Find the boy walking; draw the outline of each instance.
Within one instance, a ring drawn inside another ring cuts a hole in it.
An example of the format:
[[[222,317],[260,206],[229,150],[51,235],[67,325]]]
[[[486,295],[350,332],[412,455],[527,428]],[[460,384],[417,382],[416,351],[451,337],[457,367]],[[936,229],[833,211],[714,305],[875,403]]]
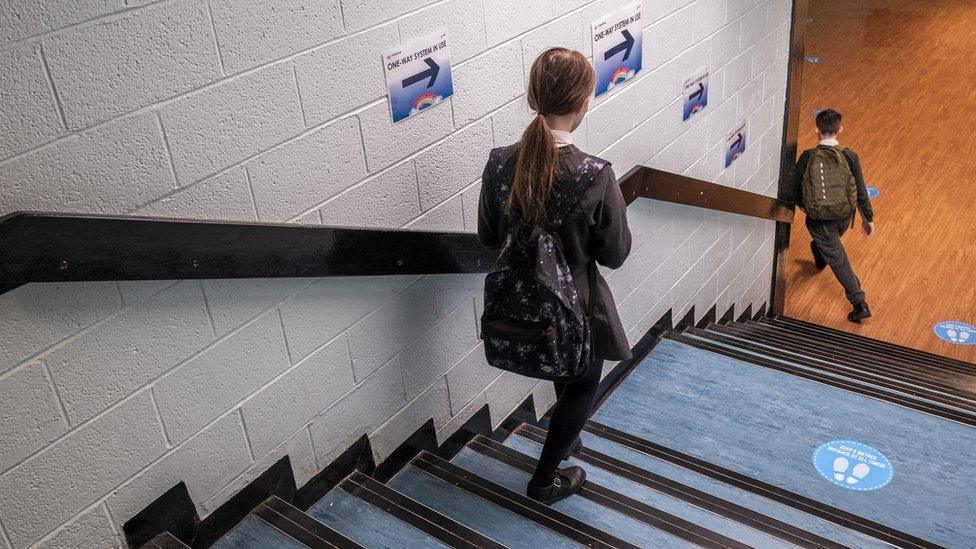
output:
[[[854,226],[854,217],[857,210],[861,213],[863,234],[869,238],[874,232],[873,213],[858,156],[851,149],[840,146],[838,136],[843,130],[841,113],[828,108],[817,115],[816,122],[820,143],[818,147],[804,151],[795,168],[794,197],[806,214],[806,225],[812,237],[811,248],[817,268],[822,270],[829,265],[845,291],[854,309],[848,314],[848,320],[857,323],[871,316],[859,279],[854,273],[841,240],[846,231]]]

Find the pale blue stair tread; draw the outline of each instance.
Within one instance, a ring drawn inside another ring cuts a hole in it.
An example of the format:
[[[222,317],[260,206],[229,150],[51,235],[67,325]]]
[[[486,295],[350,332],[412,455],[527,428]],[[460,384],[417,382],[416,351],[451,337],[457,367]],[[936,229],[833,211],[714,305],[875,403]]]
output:
[[[629,542],[642,547],[694,547],[695,545],[619,512],[580,496],[571,496],[552,505],[554,509]],[[528,482],[530,475],[521,470],[479,453],[469,448],[464,448],[452,461],[459,466],[479,474],[511,490],[523,493]]]
[[[668,513],[725,536],[751,546],[768,548],[787,547],[797,547],[789,543],[678,499],[586,463],[573,459],[563,462],[561,466],[580,466],[586,471],[588,480]],[[511,436],[506,440],[505,445],[538,459],[542,446],[520,436]]]
[[[965,510],[976,508],[976,468],[970,456],[976,445],[976,428],[928,414],[664,339],[628,377],[593,417],[596,421],[733,470],[936,543],[954,547],[976,547],[976,524]],[[836,440],[855,440],[877,448],[892,461],[893,481],[881,490],[862,492],[841,488],[821,477],[812,463],[813,454],[821,444]]]
[[[340,487],[336,487],[310,508],[307,512],[312,517],[363,546],[373,548],[420,547],[448,547],[430,536],[366,501],[346,491]]]
[[[306,549],[305,545],[297,541],[260,519],[253,515],[249,515],[241,523],[210,547],[218,549],[263,549],[268,548],[293,549]]]
[[[890,545],[867,535],[847,529],[794,508],[774,501],[685,468],[651,456],[584,431],[581,435],[585,447],[615,458],[645,470],[668,478],[672,480],[755,511],[785,523],[793,525],[806,531],[856,549],[873,549],[890,547]]]
[[[492,503],[412,466],[407,466],[387,483],[390,487],[419,502],[483,534],[508,547],[532,549],[555,547],[578,548],[580,545],[517,514]]]

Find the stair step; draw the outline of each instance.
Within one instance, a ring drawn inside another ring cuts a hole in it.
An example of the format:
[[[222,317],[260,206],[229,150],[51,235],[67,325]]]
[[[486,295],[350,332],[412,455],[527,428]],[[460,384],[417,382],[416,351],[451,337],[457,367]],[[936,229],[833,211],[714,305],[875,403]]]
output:
[[[398,518],[393,514],[369,501],[370,494],[359,492],[359,485],[349,482],[343,482],[308,509],[307,514],[323,524],[337,531],[365,547],[450,547],[434,537]]]
[[[894,531],[907,533],[897,545],[930,546],[934,544],[967,547],[976,547],[976,526],[961,509],[970,509],[976,486],[976,471],[970,455],[976,444],[976,431],[972,427],[876,399],[869,398],[794,375],[709,352],[664,338],[593,415],[593,420],[646,441],[653,441],[705,462],[716,463],[728,471],[820,504],[820,509],[837,508],[851,520],[843,526],[860,530],[858,523],[879,525],[870,534],[886,542]],[[859,492],[842,488],[822,477],[812,463],[813,454],[823,443],[838,440],[858,440],[877,448],[889,458],[896,476],[881,490]]]
[[[887,372],[894,377],[902,377],[939,385],[962,392],[969,392],[970,397],[976,395],[972,390],[976,383],[976,372],[962,373],[941,367],[934,367],[925,363],[891,355],[880,351],[863,349],[849,344],[818,340],[776,327],[758,323],[741,324],[735,323],[727,326],[714,326],[715,331],[722,333],[735,333],[747,338],[767,341],[792,350],[800,350],[809,355],[855,366],[869,364],[872,368]]]
[[[161,532],[148,542],[142,545],[140,549],[190,549],[189,547],[169,532]]]
[[[306,549],[306,545],[297,541],[291,537],[255,515],[251,513],[242,522],[211,546],[217,549],[249,549],[268,548],[272,547],[282,549]]]
[[[878,540],[862,531],[845,528],[836,521],[821,517],[814,501],[810,500],[810,507],[795,504],[799,496],[789,499],[778,497],[781,491],[767,492],[762,483],[669,449],[655,445],[594,422],[589,422],[581,435],[585,448],[616,459],[642,470],[645,474],[656,475],[685,487],[690,491],[698,491],[761,515],[745,523],[778,521],[845,546],[860,549],[890,547],[890,544]],[[780,528],[774,523],[764,530],[771,531]],[[618,441],[628,439],[635,441],[630,445]],[[747,513],[737,512],[740,517]]]
[[[690,334],[680,334],[671,333],[663,335],[665,339],[694,348],[740,361],[756,366],[778,371],[864,396],[875,398],[971,426],[976,426],[976,418],[972,412],[931,398],[929,395],[895,388],[889,383],[868,381],[842,373],[828,371],[823,368],[813,368],[777,357],[763,356],[745,351],[729,344],[722,344]]]
[[[766,317],[759,321],[765,324],[781,327],[811,336],[829,340],[843,341],[853,345],[880,350],[886,353],[904,357],[911,360],[919,361],[933,365],[940,365],[964,373],[972,373],[976,368],[976,364],[914,349],[879,340],[871,339],[826,327],[786,317],[779,316],[774,318]]]
[[[567,463],[584,466],[588,473],[588,477],[606,486],[688,519],[717,532],[758,547],[789,546],[843,548],[844,544],[802,529],[749,508],[679,482],[669,477],[645,469],[628,460],[648,461],[648,456],[634,452],[624,460],[589,446]],[[546,431],[529,425],[523,425],[504,444],[536,459],[539,455],[546,436]],[[618,448],[617,453],[626,453],[626,448]],[[596,437],[586,434],[587,441]],[[603,445],[613,445],[608,440]]]
[[[742,351],[752,355],[795,365],[884,388],[925,399],[932,402],[968,411],[976,416],[976,397],[966,391],[941,383],[937,383],[900,373],[892,372],[877,362],[873,362],[857,365],[840,358],[822,358],[815,356],[817,353],[780,344],[775,341],[765,341],[762,336],[755,336],[717,327],[709,330],[691,329],[682,334],[710,343],[718,344],[726,348]]]
[[[274,526],[294,539],[312,548],[356,549],[363,547],[339,532],[314,519],[294,506],[275,496],[271,496],[256,509],[252,512],[266,522]]]
[[[640,547],[693,547],[697,545],[705,547],[746,547],[732,539],[717,535],[689,521],[661,511],[616,493],[588,477],[586,485],[580,493],[552,504],[552,508],[593,526],[614,534]],[[513,491],[524,491],[535,465],[534,460],[498,443],[476,440],[456,456],[453,462],[469,470],[473,470],[495,482]]]
[[[426,453],[422,453],[387,483],[400,492],[471,528],[509,547],[532,549],[555,547],[577,547],[581,544],[592,547],[609,547],[632,548],[636,546],[499,485],[449,462]]]

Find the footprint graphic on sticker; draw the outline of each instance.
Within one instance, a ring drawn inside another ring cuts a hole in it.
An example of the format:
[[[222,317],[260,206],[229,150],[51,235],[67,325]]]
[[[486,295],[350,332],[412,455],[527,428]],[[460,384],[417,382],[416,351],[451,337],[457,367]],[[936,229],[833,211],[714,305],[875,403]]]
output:
[[[848,484],[852,485],[856,484],[865,478],[870,472],[870,468],[867,464],[863,463],[859,463],[853,467],[852,474],[845,480]]]
[[[959,332],[950,328],[946,333],[950,340],[955,343],[962,343],[967,342],[970,337],[970,332]]]
[[[846,473],[849,467],[849,461],[843,457],[839,457],[834,460],[833,464],[834,476],[837,481],[844,481],[846,477]]]

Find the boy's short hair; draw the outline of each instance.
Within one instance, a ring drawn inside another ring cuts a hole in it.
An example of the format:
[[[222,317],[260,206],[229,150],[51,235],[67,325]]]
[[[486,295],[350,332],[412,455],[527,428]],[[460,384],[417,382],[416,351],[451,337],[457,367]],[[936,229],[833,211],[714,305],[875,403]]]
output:
[[[817,114],[816,119],[816,123],[819,133],[826,135],[832,135],[837,133],[840,131],[842,124],[842,116],[838,111],[831,109],[826,109]]]

